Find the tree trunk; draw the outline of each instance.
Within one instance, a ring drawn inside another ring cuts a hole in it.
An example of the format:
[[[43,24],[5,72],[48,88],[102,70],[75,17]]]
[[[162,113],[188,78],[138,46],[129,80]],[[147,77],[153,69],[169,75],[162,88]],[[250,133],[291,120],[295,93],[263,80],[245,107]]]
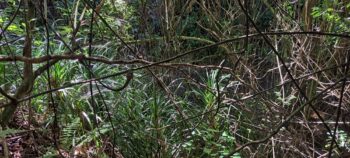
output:
[[[26,34],[25,41],[23,49],[23,56],[30,58],[32,57],[32,36],[34,24],[34,21],[31,20],[34,18],[35,8],[34,4],[29,0],[24,0],[24,4],[26,9],[25,12]],[[25,62],[24,64],[23,73],[23,80],[21,84],[17,89],[14,98],[19,99],[24,97],[29,94],[32,90],[34,81],[33,64],[29,62]],[[13,103],[13,105],[6,107],[5,108],[3,112],[1,114],[1,126],[6,127],[10,119],[11,119],[19,104],[15,103]]]

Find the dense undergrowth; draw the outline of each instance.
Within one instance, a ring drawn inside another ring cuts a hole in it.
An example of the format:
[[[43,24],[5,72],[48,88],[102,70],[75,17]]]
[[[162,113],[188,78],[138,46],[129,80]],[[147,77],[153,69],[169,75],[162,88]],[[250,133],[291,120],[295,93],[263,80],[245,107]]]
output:
[[[346,156],[349,152],[349,94],[347,81],[349,64],[349,17],[350,3],[329,1],[243,1],[219,0],[209,1],[187,0],[173,1],[143,0],[139,1],[107,0],[94,1],[80,0],[52,1],[9,0],[0,2],[0,43],[1,103],[2,108],[1,115],[2,129],[0,136],[2,154],[17,157],[72,157],[76,155],[82,157],[321,157],[331,153],[336,156]],[[30,50],[30,56],[23,53]]]

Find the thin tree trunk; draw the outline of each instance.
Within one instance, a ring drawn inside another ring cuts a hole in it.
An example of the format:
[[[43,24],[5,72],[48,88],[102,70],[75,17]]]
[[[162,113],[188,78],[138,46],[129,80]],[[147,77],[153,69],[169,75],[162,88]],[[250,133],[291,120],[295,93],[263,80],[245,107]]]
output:
[[[26,9],[25,13],[26,33],[25,41],[23,49],[23,56],[30,58],[32,57],[32,40],[33,36],[32,36],[34,24],[33,20],[34,16],[35,8],[34,4],[29,0],[24,0],[24,4]],[[27,95],[32,91],[34,80],[33,68],[33,64],[29,62],[25,62],[24,64],[23,75],[23,80],[21,84],[16,91],[14,98],[18,99],[22,98]],[[18,106],[18,105],[19,104],[15,103],[13,105],[6,107],[2,113],[1,114],[1,122],[2,126],[6,127],[9,121],[12,117]]]

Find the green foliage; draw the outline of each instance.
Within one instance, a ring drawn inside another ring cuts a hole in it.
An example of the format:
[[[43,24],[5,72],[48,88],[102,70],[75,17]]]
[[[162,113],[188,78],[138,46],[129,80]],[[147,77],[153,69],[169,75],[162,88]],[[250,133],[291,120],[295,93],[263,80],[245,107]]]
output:
[[[188,138],[187,137],[188,141],[184,142],[181,146],[187,151],[187,155],[190,156],[197,155],[201,157],[222,157],[227,156],[231,149],[235,147],[235,138],[232,136],[226,131],[220,132],[219,130],[207,129],[201,129],[197,130],[194,130]],[[231,158],[240,158],[239,154],[234,154],[236,155],[231,156]]]
[[[14,129],[8,128],[10,129],[0,130],[0,138],[4,138],[9,135],[13,135],[18,133],[25,132],[25,130],[20,130]]]
[[[281,102],[283,105],[290,106],[293,100],[297,98],[293,95],[288,96],[283,98],[282,94],[279,92],[275,92],[276,97],[277,95],[277,100]]]
[[[30,126],[50,137],[49,127],[53,126],[55,115],[57,115],[60,129],[59,134],[61,150],[72,154],[79,148],[91,147],[90,157],[111,157],[112,147],[118,148],[125,157],[225,157],[240,145],[264,138],[280,124],[281,118],[290,113],[308,99],[295,98],[300,95],[299,90],[285,86],[284,96],[281,89],[262,89],[279,84],[280,76],[286,82],[286,69],[276,68],[276,56],[261,36],[255,35],[248,38],[241,38],[246,32],[246,16],[236,2],[228,0],[202,1],[191,0],[187,1],[133,1],[116,0],[95,2],[104,2],[99,11],[101,16],[91,20],[93,13],[84,0],[69,0],[65,1],[52,1],[48,14],[50,41],[49,55],[70,55],[66,43],[71,47],[79,46],[75,54],[91,55],[96,58],[101,57],[111,60],[125,61],[125,63],[109,64],[94,61],[76,60],[62,60],[50,66],[50,77],[45,71],[35,79],[33,90],[25,94],[25,97],[38,94],[49,90],[49,82],[52,88],[63,88],[51,93],[53,98],[48,94],[36,96],[22,104],[32,109],[20,111],[35,121]],[[324,61],[338,66],[343,63],[344,55],[331,54],[336,49],[333,44],[342,44],[339,37],[319,37],[299,35],[280,35],[284,31],[299,31],[304,19],[303,8],[307,1],[249,1],[248,11],[260,31],[278,31],[279,35],[268,35],[269,40],[281,54],[293,76],[297,77],[325,68]],[[273,152],[278,157],[297,157],[295,152],[305,153],[320,152],[329,147],[331,136],[326,137],[328,142],[318,146],[312,143],[317,142],[316,137],[306,141],[305,146],[297,146],[303,138],[294,139],[293,132],[303,128],[302,136],[308,137],[308,129],[298,125],[289,131],[285,130],[275,134],[273,140],[279,140],[277,144],[271,145],[271,140],[244,149],[230,157],[248,157],[254,155],[258,157],[265,157]],[[327,32],[349,32],[350,17],[341,9],[350,9],[350,3],[329,0],[317,3],[312,10],[312,29],[317,30],[322,27]],[[21,6],[19,14],[4,34],[0,49],[1,58],[23,54],[24,38],[26,34],[23,16],[26,10]],[[0,62],[1,87],[12,96],[23,82],[24,65],[22,61],[8,62]],[[47,55],[47,40],[44,22],[36,11],[35,19],[27,19],[36,21],[32,44],[32,56],[36,58]],[[303,78],[298,79],[299,85],[307,85],[306,91],[309,97],[313,97],[337,78],[325,70],[322,75],[316,74],[307,79]],[[133,71],[134,77],[126,88],[120,91],[113,91],[105,86],[114,88],[122,86],[127,80],[125,74],[72,86],[69,84],[101,77],[166,59],[176,57],[176,60]],[[6,8],[0,10],[0,24],[2,28],[7,25],[19,1],[9,0]],[[326,105],[336,102],[338,98],[333,94],[324,98],[330,99],[324,102],[320,99],[316,110],[335,112]],[[337,141],[341,147],[349,149],[349,139],[345,130],[338,130]],[[57,150],[50,144],[45,144],[41,157],[58,157]],[[11,129],[0,131],[0,138],[23,131]],[[210,45],[225,40],[235,40],[232,42],[208,47],[199,51],[198,47]],[[45,68],[46,62],[32,64],[34,70]],[[175,56],[190,50],[195,50],[179,59]],[[295,120],[303,119],[307,113],[294,115]],[[250,24],[248,33],[255,34],[257,30]],[[0,102],[8,102],[7,98],[0,94]],[[225,58],[224,68],[220,69],[219,63]],[[114,33],[115,31],[128,45],[124,44]],[[93,38],[91,48],[89,46],[90,34]],[[314,79],[312,85],[308,84],[310,79]],[[90,31],[91,21],[94,25]],[[320,134],[326,130],[319,129]],[[109,24],[107,28],[103,20]],[[276,91],[270,94],[269,90]]]
[[[56,158],[58,156],[57,152],[54,148],[50,147],[52,148],[48,148],[47,152],[43,155],[43,158]]]
[[[66,147],[66,149],[70,149],[72,145],[73,146],[75,146],[75,145],[80,143],[76,140],[83,131],[82,130],[81,122],[80,119],[76,118],[77,119],[72,120],[67,126],[62,129],[62,132],[61,141],[64,147]]]
[[[338,142],[339,147],[343,148],[345,152],[346,151],[350,151],[350,138],[348,133],[343,130],[338,130],[337,135],[336,141]],[[326,143],[325,148],[329,149],[330,147],[330,143],[331,145],[332,138],[329,134],[328,132],[327,135],[327,140],[326,138],[327,144]],[[343,152],[341,151],[336,151],[339,152]]]
[[[315,7],[312,8],[312,12],[311,15],[316,19],[321,19],[330,23],[334,25],[333,26],[334,31],[339,32],[346,32],[350,31],[350,29],[348,26],[350,25],[350,21],[346,19],[349,17],[344,17],[343,14],[338,11],[338,8],[342,9],[346,9],[342,6],[344,5],[343,3],[345,2],[332,2],[330,3],[325,3],[324,5]],[[348,3],[346,6],[348,10],[349,9],[348,6],[350,6]]]

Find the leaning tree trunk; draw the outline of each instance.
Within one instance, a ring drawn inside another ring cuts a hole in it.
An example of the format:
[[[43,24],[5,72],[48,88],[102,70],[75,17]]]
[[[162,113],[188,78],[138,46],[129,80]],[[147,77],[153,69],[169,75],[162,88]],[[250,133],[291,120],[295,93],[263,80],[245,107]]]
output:
[[[32,45],[33,31],[34,23],[33,19],[34,17],[35,7],[33,3],[29,0],[24,0],[25,10],[26,35],[23,50],[23,56],[30,58],[32,57]],[[30,62],[24,62],[23,76],[23,80],[19,87],[17,89],[15,93],[14,98],[19,99],[24,97],[29,94],[32,90],[34,81],[33,64]],[[7,106],[1,114],[1,122],[2,126],[7,126],[8,123],[10,119],[11,119],[19,104],[14,102],[11,106]]]

